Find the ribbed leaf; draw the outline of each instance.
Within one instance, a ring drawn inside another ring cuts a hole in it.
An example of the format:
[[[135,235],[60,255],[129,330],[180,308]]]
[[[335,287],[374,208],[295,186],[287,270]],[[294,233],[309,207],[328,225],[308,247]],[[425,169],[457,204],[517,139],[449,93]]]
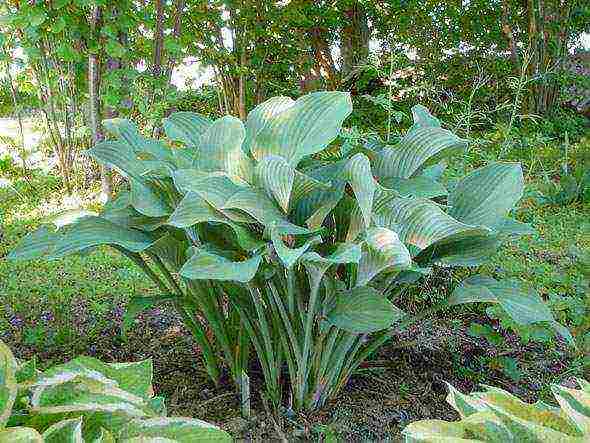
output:
[[[22,260],[37,258],[55,259],[70,254],[82,251],[88,248],[103,245],[116,245],[132,252],[141,252],[150,246],[157,239],[145,233],[126,228],[99,217],[87,217],[71,225],[66,226],[58,230],[54,230],[47,226],[42,226],[36,231],[26,236],[8,256],[9,259]]]
[[[185,264],[180,271],[180,275],[188,279],[201,280],[226,280],[244,282],[250,281],[256,273],[260,264],[262,257],[256,256],[244,261],[238,262],[231,261],[219,255],[213,254],[202,249],[198,249],[195,253]]]
[[[515,163],[494,163],[474,171],[462,179],[455,187],[449,196],[450,215],[465,223],[473,225],[483,225],[493,229],[504,226],[506,216],[523,195],[524,183],[521,166]]]
[[[275,251],[285,267],[289,269],[292,268],[302,255],[306,253],[311,246],[316,243],[321,242],[321,238],[314,237],[307,240],[302,246],[294,248],[285,245],[283,239],[283,234],[280,229],[274,228],[271,232],[271,238]]]
[[[391,148],[387,147],[379,152],[374,163],[374,175],[380,179],[392,177],[408,178],[412,177],[423,167],[434,161],[463,149],[467,146],[467,142],[461,139],[449,131],[438,127],[421,126],[411,130],[403,137],[398,146]]]
[[[258,134],[273,118],[292,106],[296,102],[288,97],[280,96],[273,97],[258,105],[248,114],[246,122],[246,138],[243,146],[244,152],[250,152],[251,144],[256,138]]]
[[[457,287],[447,302],[451,305],[466,303],[486,302],[499,304],[502,308],[511,318],[515,322],[522,325],[526,325],[538,322],[546,322],[553,326],[569,343],[573,344],[573,339],[567,329],[559,327],[549,309],[536,292],[522,287],[518,282],[513,280],[501,281],[488,277],[478,275],[467,278],[459,287]]]
[[[136,125],[132,122],[126,119],[118,118],[103,120],[104,127],[115,136],[129,145],[135,153],[139,155],[143,159],[149,159],[172,162],[174,161],[174,156],[172,151],[160,141],[146,138],[140,133]]]
[[[370,282],[376,275],[385,270],[400,271],[409,267],[411,263],[411,257],[409,252],[405,246],[399,239],[397,234],[389,229],[376,227],[377,228],[371,228],[367,231],[365,241],[363,245],[362,256],[359,265],[357,275],[357,286],[364,286]]]
[[[257,166],[257,179],[269,195],[273,196],[285,213],[289,211],[289,202],[295,177],[295,171],[291,165],[282,157],[275,155],[269,155],[260,160]]]
[[[410,196],[418,198],[431,198],[448,195],[448,192],[442,184],[423,176],[419,176],[408,179],[396,177],[392,177],[386,178],[380,181],[380,184],[385,187],[396,191],[403,196]]]
[[[17,394],[17,384],[16,377],[17,363],[12,353],[6,344],[0,340],[0,429],[5,426],[12,412],[12,408]]]
[[[194,192],[188,192],[178,206],[168,221],[170,225],[181,228],[189,227],[200,223],[211,222],[222,223],[230,227],[234,232],[239,245],[246,250],[254,250],[260,247],[263,243],[252,236],[247,228],[238,225],[221,212],[216,210],[203,198],[198,194]]]
[[[368,333],[384,329],[390,326],[402,316],[401,311],[397,310],[384,296],[375,290],[369,287],[358,287],[350,291],[343,292],[337,296],[334,308],[327,313],[327,321],[334,326],[347,331],[355,333]]]
[[[441,125],[440,121],[430,113],[428,109],[424,106],[419,104],[412,107],[411,109],[414,123],[410,130],[415,129],[427,127],[440,127]]]
[[[223,171],[234,177],[238,177],[249,182],[253,173],[253,163],[242,150],[242,146],[245,136],[245,130],[241,121],[235,117],[225,116],[215,121],[202,136],[199,149],[194,161],[196,169],[207,172]]]
[[[395,198],[382,206],[374,215],[375,225],[385,227],[397,232],[399,237],[404,244],[414,246],[419,250],[423,250],[436,243],[444,240],[448,242],[473,237],[487,236],[489,229],[475,227],[459,222],[444,212],[435,204],[427,200],[410,198]]]
[[[551,389],[557,401],[565,414],[575,425],[580,432],[585,436],[590,437],[590,393],[580,390],[572,389],[553,384]]]
[[[167,118],[163,119],[163,127],[166,134],[167,138],[173,141],[179,141],[183,143],[188,147],[193,148],[197,148],[200,144],[201,137],[214,122],[210,119],[197,113],[189,112],[177,112],[172,114]]]
[[[353,190],[361,211],[365,225],[365,227],[369,227],[371,223],[373,201],[376,185],[371,170],[371,165],[369,159],[364,155],[359,153],[352,157],[348,162],[344,170],[345,178],[350,184]]]
[[[347,243],[340,243],[330,255],[324,257],[315,252],[308,252],[301,257],[301,261],[304,265],[309,275],[310,281],[314,282],[318,285],[327,270],[333,265],[349,263],[358,263],[361,257],[361,249],[359,245]]]
[[[130,421],[123,429],[120,434],[121,441],[126,442],[136,442],[159,441],[184,443],[205,442],[229,442],[233,441],[229,434],[217,427],[209,423],[196,419],[180,417],[162,417],[156,418]]]
[[[463,234],[458,234],[435,243],[421,252],[415,257],[415,261],[421,265],[426,265],[434,263],[440,266],[463,266],[474,267],[488,262],[501,246],[501,242],[498,236],[492,234],[484,235],[471,235],[461,238]]]
[[[301,97],[294,104],[267,121],[261,129],[254,135],[249,147],[254,158],[260,161],[267,155],[278,155],[284,157],[292,166],[297,166],[301,159],[324,149],[337,137],[343,121],[353,111],[349,94],[338,92],[316,92]],[[286,106],[285,102],[281,105],[277,100],[280,106]]]
[[[84,440],[82,436],[82,418],[75,418],[61,421],[52,425],[48,429],[43,432],[43,438],[45,443],[84,443]]]

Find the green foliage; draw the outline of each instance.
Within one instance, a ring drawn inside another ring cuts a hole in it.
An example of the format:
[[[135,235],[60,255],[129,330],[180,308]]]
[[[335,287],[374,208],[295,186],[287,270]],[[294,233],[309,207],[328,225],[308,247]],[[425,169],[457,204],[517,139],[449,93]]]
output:
[[[577,379],[578,389],[552,384],[551,389],[559,407],[554,407],[541,402],[533,404],[526,403],[502,389],[487,386],[485,391],[467,395],[461,393],[450,385],[447,401],[460,415],[461,420],[456,422],[448,422],[440,420],[425,420],[412,423],[403,430],[406,442],[429,442],[452,441],[487,442],[510,441],[586,441],[590,436],[590,384],[582,379]]]
[[[133,363],[104,363],[91,357],[79,357],[67,363],[52,367],[42,372],[37,370],[34,359],[26,362],[17,361],[7,346],[0,340],[0,442],[61,442],[68,441],[85,442],[129,442],[150,439],[160,439],[172,442],[211,441],[231,441],[229,435],[211,424],[195,419],[179,417],[166,417],[165,408],[162,397],[154,397],[152,385],[152,365],[150,360]]]
[[[422,105],[412,108],[414,123],[397,145],[352,146],[344,151],[330,147],[352,109],[348,93],[318,92],[293,100],[279,96],[262,103],[249,114],[245,124],[229,115],[213,121],[197,114],[183,112],[171,115],[163,124],[168,137],[181,147],[172,148],[164,142],[145,138],[131,122],[119,118],[104,123],[117,139],[99,143],[87,153],[125,176],[130,188],[123,190],[96,215],[83,211],[59,217],[24,238],[9,259],[56,258],[106,244],[133,260],[160,289],[160,301],[172,301],[201,348],[208,372],[215,381],[219,378],[222,358],[237,386],[247,366],[250,346],[255,350],[265,378],[267,391],[276,407],[282,401],[282,367],[286,364],[295,409],[319,407],[337,394],[356,368],[394,334],[422,316],[404,313],[387,299],[391,291],[412,275],[428,273],[433,266],[477,266],[487,261],[506,238],[530,232],[530,228],[508,216],[525,189],[520,164],[501,162],[489,164],[459,179],[451,188],[440,183],[439,162],[464,150],[466,142],[444,128]],[[523,324],[548,323],[569,338],[536,294],[524,291],[516,284],[472,278],[431,311],[461,303],[485,302],[498,304],[514,321]],[[131,303],[135,312],[158,301],[152,298],[148,303]]]

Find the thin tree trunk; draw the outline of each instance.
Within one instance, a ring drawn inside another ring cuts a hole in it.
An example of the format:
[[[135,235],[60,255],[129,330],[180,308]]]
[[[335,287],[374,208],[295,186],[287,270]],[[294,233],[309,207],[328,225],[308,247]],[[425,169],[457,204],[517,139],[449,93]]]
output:
[[[101,125],[100,77],[100,60],[98,54],[89,52],[88,70],[90,121],[93,143],[100,143],[104,138]],[[109,170],[103,165],[100,166],[101,186],[101,191],[103,199],[109,199],[112,194],[112,178]],[[98,35],[100,25],[101,15],[100,7],[93,6],[91,14],[91,29],[94,34]]]
[[[502,0],[502,30],[505,37],[507,41],[510,53],[510,58],[512,63],[514,75],[518,75],[520,71],[520,64],[518,55],[517,48],[512,29],[510,22],[510,7],[507,0]]]
[[[164,0],[155,0],[155,5],[156,15],[154,37],[154,49],[152,71],[153,78],[159,77],[161,73],[163,53],[164,36],[163,32],[164,24]]]

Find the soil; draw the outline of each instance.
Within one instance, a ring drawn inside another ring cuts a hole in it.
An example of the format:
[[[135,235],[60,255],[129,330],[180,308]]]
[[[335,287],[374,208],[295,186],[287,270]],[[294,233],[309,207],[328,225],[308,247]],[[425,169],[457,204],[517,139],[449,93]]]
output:
[[[192,416],[218,424],[237,438],[244,441],[327,440],[330,435],[346,441],[401,441],[401,430],[412,421],[429,418],[453,420],[459,417],[445,401],[447,389],[445,383],[450,383],[463,392],[471,392],[477,388],[477,382],[494,385],[510,391],[531,402],[542,397],[541,389],[547,382],[563,376],[569,357],[564,346],[549,352],[539,345],[522,346],[514,337],[512,350],[504,347],[500,350],[490,346],[487,341],[470,336],[467,331],[470,320],[454,321],[439,319],[428,320],[416,325],[385,346],[354,375],[335,401],[315,413],[292,416],[282,413],[271,414],[262,401],[263,385],[260,372],[255,367],[250,370],[253,418],[247,420],[241,419],[238,399],[229,380],[223,380],[218,387],[209,381],[198,356],[199,350],[183,327],[181,321],[171,309],[159,308],[142,314],[126,338],[120,336],[120,306],[113,311],[113,324],[100,335],[101,339],[85,352],[106,361],[132,361],[147,358],[153,358],[155,394],[166,396],[169,415]],[[0,332],[1,338],[12,347],[17,357],[27,359],[36,353],[41,363],[65,361],[73,357],[59,349],[35,349],[22,343],[18,330]],[[481,362],[483,356],[510,355],[522,362],[523,376],[517,383],[499,370],[492,370]],[[84,329],[84,310],[82,305],[80,311],[80,330]]]

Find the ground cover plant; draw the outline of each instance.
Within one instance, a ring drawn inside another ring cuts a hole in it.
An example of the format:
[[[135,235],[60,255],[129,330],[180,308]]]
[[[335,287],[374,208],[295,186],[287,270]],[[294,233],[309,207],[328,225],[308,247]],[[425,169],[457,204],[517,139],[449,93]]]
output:
[[[0,442],[62,442],[66,441],[123,442],[154,440],[158,439],[173,442],[208,441],[231,441],[228,434],[211,424],[195,419],[179,417],[167,417],[163,398],[154,396],[152,384],[152,363],[148,360],[132,363],[121,363],[107,364],[89,357],[79,357],[67,363],[50,368],[42,372],[37,369],[35,359],[23,362],[17,361],[8,347],[0,340]]]
[[[430,313],[462,303],[486,302],[497,305],[516,325],[545,324],[573,343],[568,330],[557,323],[539,296],[515,283],[479,276],[468,277],[450,297],[414,315],[404,313],[387,298],[398,285],[429,273],[432,266],[479,266],[495,253],[504,238],[530,232],[530,227],[507,217],[524,192],[521,167],[515,163],[491,163],[456,181],[449,192],[438,180],[441,160],[465,148],[466,142],[447,130],[423,106],[413,108],[414,124],[396,146],[355,147],[346,151],[324,150],[335,138],[352,107],[348,94],[320,91],[294,101],[280,96],[261,104],[250,113],[245,125],[231,116],[212,121],[200,115],[183,112],[171,115],[163,125],[169,139],[183,146],[173,148],[159,141],[144,138],[132,123],[118,119],[107,122],[118,140],[99,143],[87,154],[125,175],[131,187],[122,191],[97,214],[85,210],[62,213],[23,240],[9,259],[57,258],[106,243],[135,262],[159,288],[161,294],[131,299],[130,314],[160,302],[172,301],[199,345],[210,377],[218,382],[224,362],[236,386],[244,388],[251,344],[262,368],[268,397],[276,407],[286,398],[289,408],[316,409],[335,396],[358,366],[395,333]],[[289,389],[283,393],[283,363],[287,367]]]

